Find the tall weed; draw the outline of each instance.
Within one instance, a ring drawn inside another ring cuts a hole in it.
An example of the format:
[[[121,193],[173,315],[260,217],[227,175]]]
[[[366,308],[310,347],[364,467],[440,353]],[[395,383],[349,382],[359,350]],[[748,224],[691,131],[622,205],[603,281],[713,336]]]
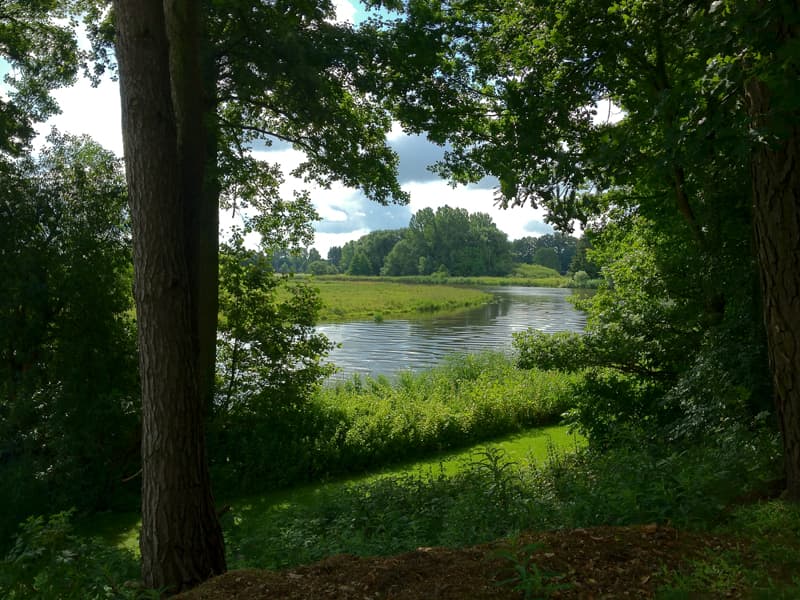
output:
[[[434,452],[459,448],[532,427],[556,422],[572,403],[571,388],[581,375],[516,369],[510,358],[499,352],[451,357],[440,367],[419,374],[401,373],[393,382],[386,378],[357,377],[320,390],[303,406],[248,417],[239,421],[229,419],[225,430],[214,432],[221,439],[216,445],[228,454],[215,459],[212,467],[217,485],[226,487],[229,494],[272,489],[343,474],[359,473],[375,467],[413,459]]]

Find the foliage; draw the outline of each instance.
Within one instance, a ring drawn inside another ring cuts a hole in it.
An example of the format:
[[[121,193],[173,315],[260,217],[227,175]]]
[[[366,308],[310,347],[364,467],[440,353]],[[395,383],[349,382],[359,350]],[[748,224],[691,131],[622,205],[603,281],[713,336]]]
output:
[[[138,562],[132,552],[108,545],[97,539],[86,539],[74,534],[71,522],[72,510],[45,517],[40,516],[30,517],[21,525],[13,545],[0,564],[0,595],[8,600],[47,598],[62,600],[142,600],[159,598],[160,594],[153,590],[145,590],[137,588]]]
[[[306,456],[308,405],[320,382],[333,372],[333,367],[321,362],[333,345],[313,328],[321,305],[318,294],[306,284],[290,277],[275,275],[264,255],[244,248],[242,236],[237,236],[223,247],[220,256],[220,310],[222,314],[219,325],[217,356],[218,382],[212,414],[210,456],[212,465],[242,478],[245,483],[262,478],[263,461],[275,455],[283,455],[283,466],[290,467],[296,454]],[[294,470],[301,468],[302,461],[298,460]],[[291,479],[298,475],[284,474]]]
[[[592,369],[583,381],[581,390],[576,390],[577,408],[575,414],[583,428],[600,444],[608,444],[616,427],[629,434],[631,427],[648,436],[668,438],[702,434],[721,420],[751,417],[768,408],[769,390],[764,363],[764,348],[752,299],[753,272],[749,269],[728,272],[724,289],[725,304],[719,313],[707,303],[703,289],[686,284],[693,259],[690,246],[682,246],[683,255],[670,251],[676,241],[638,216],[606,226],[596,240],[593,255],[602,261],[604,278],[596,294],[575,301],[588,313],[587,331],[581,336],[566,334],[548,335],[531,331],[514,334],[519,366],[568,370]]]
[[[589,227],[586,237],[593,247],[576,248],[574,272],[585,271],[590,280],[601,266],[603,280],[596,295],[579,303],[590,314],[586,337],[582,341],[533,337],[520,341],[540,364],[575,369],[578,355],[591,370],[578,393],[580,423],[604,445],[614,429],[635,429],[652,438],[700,434],[719,419],[750,418],[769,405],[770,394],[751,239],[749,150],[754,142],[742,90],[751,64],[741,58],[752,49],[730,32],[738,27],[766,51],[757,61],[779,81],[779,65],[795,64],[776,51],[776,42],[754,33],[753,22],[781,24],[778,5],[724,3],[687,9],[648,0],[625,2],[470,2],[410,3],[406,20],[385,32],[398,46],[427,43],[433,52],[415,64],[415,77],[399,68],[391,51],[384,55],[397,76],[388,92],[404,125],[450,147],[438,170],[455,182],[476,181],[489,174],[500,178],[499,199],[502,204],[543,206],[549,222],[568,233],[577,219]],[[602,109],[619,112],[618,118],[603,118]]]
[[[77,41],[68,20],[70,2],[62,0],[4,0],[0,16],[0,61],[7,61],[12,69],[5,75],[5,82],[10,88],[8,97],[0,98],[0,151],[19,155],[34,135],[33,122],[44,120],[59,110],[49,90],[74,83],[80,63],[84,58],[79,51]]]
[[[11,532],[9,527],[33,512],[77,506],[82,510],[108,509],[124,477],[136,471],[138,446],[136,357],[131,315],[131,267],[125,191],[119,160],[87,139],[52,134],[36,160],[24,159],[5,170],[0,202],[0,276],[4,282],[0,305],[0,345],[3,349],[0,375],[0,472],[8,485],[4,515],[0,522],[0,546]]]

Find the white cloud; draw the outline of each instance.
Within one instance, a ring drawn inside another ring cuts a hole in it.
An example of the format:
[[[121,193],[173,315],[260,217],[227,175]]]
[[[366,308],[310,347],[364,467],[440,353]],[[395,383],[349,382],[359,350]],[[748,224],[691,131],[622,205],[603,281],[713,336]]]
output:
[[[347,0],[334,0],[334,5],[336,12],[336,21],[343,22],[355,23],[356,15],[358,11],[356,7],[352,3]]]
[[[53,127],[75,135],[87,134],[104,147],[121,156],[123,152],[121,129],[121,111],[118,84],[105,78],[97,88],[93,88],[87,80],[81,78],[73,87],[56,90],[53,94],[62,111],[44,124],[37,126],[38,137],[35,143],[40,144]]]
[[[612,102],[611,100],[603,99],[598,102],[595,106],[596,113],[594,116],[593,121],[595,125],[604,124],[613,124],[619,122],[626,114],[624,110]]]

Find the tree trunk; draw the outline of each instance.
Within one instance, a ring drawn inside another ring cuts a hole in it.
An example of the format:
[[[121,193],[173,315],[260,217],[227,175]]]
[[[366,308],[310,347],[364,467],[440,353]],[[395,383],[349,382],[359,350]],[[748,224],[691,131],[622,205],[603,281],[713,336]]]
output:
[[[797,113],[790,119],[780,119],[786,127],[781,131],[776,130],[772,115],[769,89],[764,82],[754,79],[747,83],[747,96],[750,113],[756,127],[769,132],[770,141],[755,150],[752,160],[755,241],[758,254],[768,352],[775,393],[776,410],[782,434],[788,497],[800,502],[800,130]]]
[[[187,183],[192,176],[204,173],[205,150],[201,140],[186,141],[190,129],[203,130],[195,109],[185,105],[192,74],[186,71],[191,63],[177,54],[199,44],[188,39],[198,34],[188,10],[180,20],[172,18],[168,32],[163,0],[115,1],[123,135],[134,239],[135,290],[142,389],[142,529],[140,542],[143,580],[147,586],[174,592],[185,589],[225,570],[224,544],[210,489],[204,434],[203,366],[198,364],[201,342],[198,332],[197,291],[194,274],[198,271],[196,246],[200,235],[194,220],[186,217],[199,194]],[[199,151],[186,145],[196,142],[200,144]]]
[[[184,217],[187,234],[186,245],[193,310],[192,332],[195,338],[200,395],[204,406],[210,407],[213,400],[216,363],[216,341],[218,310],[219,213],[218,209],[219,187],[216,165],[217,161],[216,100],[215,96],[216,74],[212,57],[203,43],[203,28],[196,0],[168,0],[164,2],[167,36],[169,41],[172,94],[177,130],[177,145],[182,177],[181,183],[184,194]]]

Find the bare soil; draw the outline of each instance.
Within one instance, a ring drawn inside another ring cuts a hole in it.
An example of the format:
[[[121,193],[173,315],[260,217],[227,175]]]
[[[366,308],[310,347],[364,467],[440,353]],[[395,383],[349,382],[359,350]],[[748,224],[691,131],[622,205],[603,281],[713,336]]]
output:
[[[353,600],[472,600],[521,599],[525,595],[511,583],[500,583],[514,577],[513,562],[497,555],[504,550],[513,552],[519,564],[530,558],[529,580],[540,574],[538,593],[529,596],[537,599],[546,586],[552,598],[608,599],[653,597],[656,589],[667,582],[668,573],[687,567],[690,561],[708,553],[742,548],[743,542],[711,535],[686,532],[654,524],[628,527],[604,527],[523,534],[511,547],[506,541],[465,548],[422,548],[398,556],[374,557],[334,556],[314,564],[281,571],[239,570],[215,578],[195,589],[176,597],[182,600],[297,600],[320,599]]]

